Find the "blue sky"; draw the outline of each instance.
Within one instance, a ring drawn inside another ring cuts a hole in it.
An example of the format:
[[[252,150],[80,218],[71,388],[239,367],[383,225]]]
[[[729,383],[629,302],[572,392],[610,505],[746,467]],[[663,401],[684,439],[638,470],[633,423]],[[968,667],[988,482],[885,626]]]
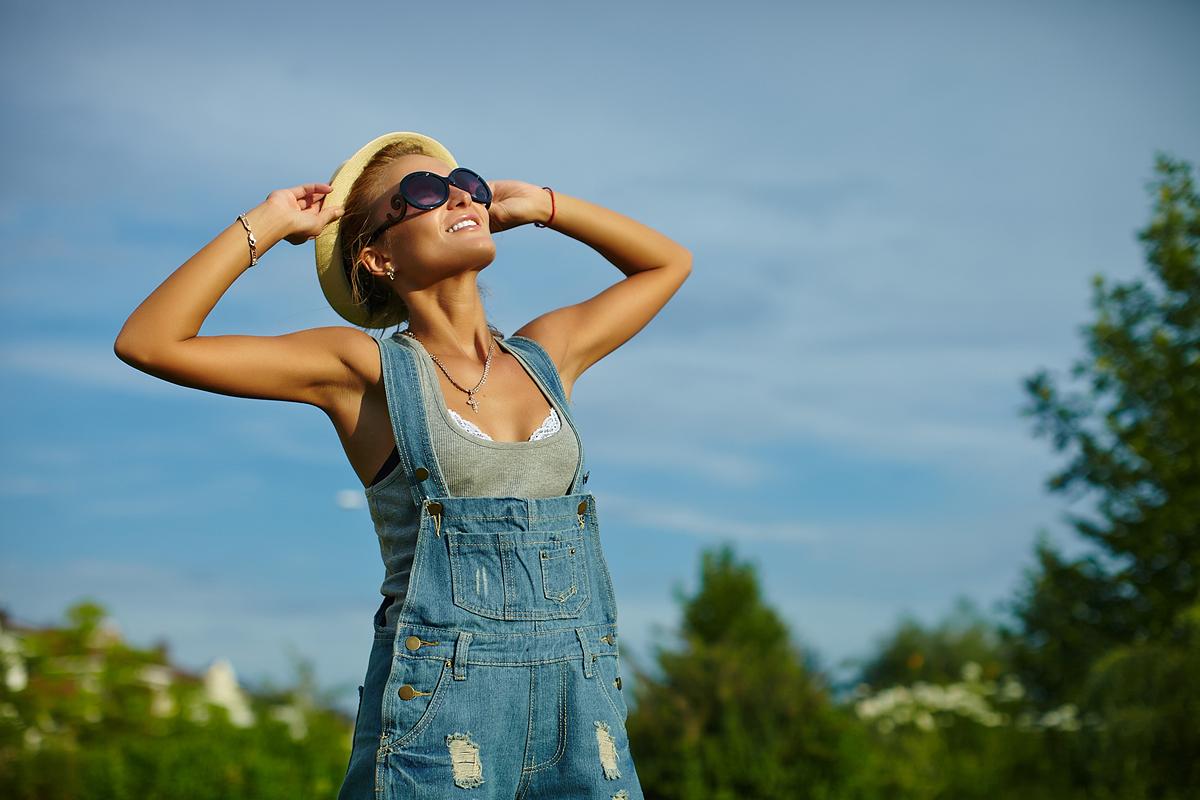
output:
[[[654,322],[578,380],[573,396],[620,606],[623,646],[639,658],[678,621],[672,587],[695,588],[700,549],[728,540],[760,567],[766,599],[784,614],[799,643],[829,667],[861,655],[905,613],[935,622],[964,594],[985,609],[1013,594],[1040,528],[1071,552],[1079,546],[1062,515],[1088,506],[1046,494],[1043,480],[1063,462],[1020,415],[1022,379],[1044,365],[1062,377],[1080,349],[1093,273],[1121,280],[1145,271],[1135,232],[1147,221],[1154,150],[1200,160],[1200,106],[1195,102],[1200,8],[1193,3],[741,3],[467,4],[455,10],[406,4],[132,3],[6,6],[0,52],[5,154],[0,226],[7,243],[0,305],[0,359],[3,363],[0,604],[25,623],[49,624],[83,596],[100,600],[135,643],[166,638],[177,661],[197,669],[224,655],[243,678],[289,678],[289,650],[314,660],[321,683],[342,686],[349,707],[365,666],[383,566],[359,484],[326,417],[312,406],[211,395],[144,376],[114,358],[111,344],[128,314],[173,270],[272,189],[325,179],[361,144],[388,130],[429,133],[482,175],[544,184],[635,217],[693,250],[694,273]],[[498,257],[481,276],[489,319],[507,334],[546,310],[589,298],[623,276],[594,250],[561,234],[529,226],[497,235]],[[341,322],[319,293],[311,244],[276,246],[220,300],[200,332],[269,335]]]

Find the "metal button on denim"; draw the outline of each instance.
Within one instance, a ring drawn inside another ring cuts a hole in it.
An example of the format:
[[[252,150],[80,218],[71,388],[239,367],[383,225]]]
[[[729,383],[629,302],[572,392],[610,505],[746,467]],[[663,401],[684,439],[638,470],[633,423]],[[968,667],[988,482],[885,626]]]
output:
[[[406,700],[410,700],[417,696],[416,690],[410,684],[404,684],[399,689],[398,693],[401,699]]]
[[[441,503],[434,501],[429,503],[427,507],[430,514],[438,514],[442,513],[443,507]]]
[[[414,475],[418,481],[422,481],[426,480],[429,476],[429,471],[424,467],[417,467],[414,471]]]
[[[419,649],[421,645],[421,641],[419,637],[413,635],[408,637],[405,641],[406,648],[411,651],[414,651]]]
[[[578,513],[583,515],[586,511],[587,507],[587,501],[585,500],[579,503],[578,508]]]

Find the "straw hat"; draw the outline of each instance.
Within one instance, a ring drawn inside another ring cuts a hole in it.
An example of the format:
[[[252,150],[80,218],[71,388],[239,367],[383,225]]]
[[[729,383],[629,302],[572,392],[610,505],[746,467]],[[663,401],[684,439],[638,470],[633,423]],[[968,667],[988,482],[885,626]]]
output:
[[[395,297],[386,307],[373,315],[368,315],[365,307],[354,303],[342,252],[340,218],[329,223],[315,239],[316,268],[321,287],[329,303],[338,314],[356,326],[368,328],[383,328],[403,322],[407,319],[407,311],[399,297]],[[459,165],[450,153],[441,143],[430,137],[414,132],[392,132],[376,138],[361,147],[335,171],[329,182],[333,189],[324,202],[343,208],[348,194],[370,159],[382,148],[396,142],[407,141],[419,146],[422,154],[443,160],[455,168]]]

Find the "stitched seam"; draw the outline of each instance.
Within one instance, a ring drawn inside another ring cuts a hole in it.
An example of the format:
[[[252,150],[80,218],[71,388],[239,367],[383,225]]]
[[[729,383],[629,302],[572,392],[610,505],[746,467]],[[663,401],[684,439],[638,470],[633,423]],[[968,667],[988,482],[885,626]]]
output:
[[[452,679],[451,672],[452,668],[443,662],[443,666],[429,702],[412,730],[399,737],[387,742],[383,747],[387,754],[393,754],[402,749],[416,739],[429,725],[442,706],[445,696],[449,691],[449,684]],[[384,731],[384,736],[394,735],[395,731]]]
[[[613,711],[619,724],[624,727],[621,711],[611,696],[607,676],[597,674],[596,679],[600,681],[600,687],[605,697]],[[602,658],[616,658],[615,654],[609,653],[597,654]]]

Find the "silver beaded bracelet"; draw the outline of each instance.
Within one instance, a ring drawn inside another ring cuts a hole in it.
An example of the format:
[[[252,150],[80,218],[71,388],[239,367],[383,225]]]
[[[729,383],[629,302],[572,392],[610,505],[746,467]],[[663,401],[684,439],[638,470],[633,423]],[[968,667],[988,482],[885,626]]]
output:
[[[256,240],[252,231],[244,214],[239,214],[237,218],[241,223],[247,232],[248,243],[250,252],[250,268],[257,264]]]

